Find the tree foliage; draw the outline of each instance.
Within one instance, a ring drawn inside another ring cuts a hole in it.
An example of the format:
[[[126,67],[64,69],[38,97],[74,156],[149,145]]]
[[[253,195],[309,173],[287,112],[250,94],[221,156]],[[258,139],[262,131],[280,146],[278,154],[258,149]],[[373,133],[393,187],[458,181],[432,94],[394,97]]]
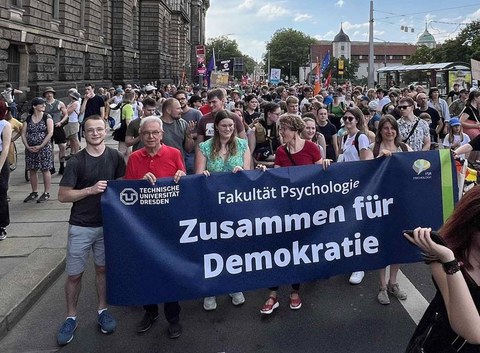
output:
[[[287,29],[283,28],[276,31],[267,45],[267,53],[264,57],[264,61],[267,66],[269,57],[270,59],[270,68],[279,68],[282,72],[282,76],[289,76],[291,71],[293,77],[294,76],[298,77],[299,69],[300,67],[309,65],[309,56],[310,46],[317,41],[313,38],[300,31],[289,28]]]

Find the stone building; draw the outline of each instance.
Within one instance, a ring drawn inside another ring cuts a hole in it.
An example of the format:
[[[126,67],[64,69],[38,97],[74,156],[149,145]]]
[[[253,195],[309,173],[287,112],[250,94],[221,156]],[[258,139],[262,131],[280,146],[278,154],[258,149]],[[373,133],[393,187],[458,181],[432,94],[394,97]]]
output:
[[[91,82],[99,86],[107,86],[130,83],[144,84],[151,81],[178,83],[183,76],[191,81],[195,66],[195,46],[205,43],[205,16],[211,0],[0,0],[0,89],[6,81],[28,94],[26,99],[41,94],[45,86],[53,86],[60,97],[66,96],[66,91],[72,87],[82,88],[85,82]]]

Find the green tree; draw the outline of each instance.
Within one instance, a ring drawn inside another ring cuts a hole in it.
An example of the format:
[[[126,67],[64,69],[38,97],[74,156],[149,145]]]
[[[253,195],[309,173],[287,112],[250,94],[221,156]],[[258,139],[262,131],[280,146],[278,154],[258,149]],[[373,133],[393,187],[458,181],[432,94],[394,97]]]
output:
[[[341,58],[344,63],[343,75],[339,75],[338,64],[339,58],[335,58],[331,57],[330,62],[327,68],[322,73],[324,78],[326,78],[331,70],[332,74],[332,80],[342,83],[346,80],[350,80],[352,81],[356,80],[356,73],[359,67],[359,63],[355,59],[349,60],[343,57]]]
[[[413,65],[424,64],[428,63],[433,62],[434,58],[433,53],[433,49],[431,49],[426,46],[422,45],[422,46],[418,47],[416,51],[407,59],[403,62],[406,65]]]
[[[246,73],[253,74],[255,66],[257,65],[257,62],[251,57],[247,55],[243,55],[244,66],[245,70]]]
[[[282,69],[282,76],[293,76],[298,77],[299,69],[301,67],[309,64],[309,58],[310,46],[317,41],[313,38],[300,31],[289,28],[287,29],[283,28],[276,31],[267,45],[267,53],[264,57],[264,61],[268,66],[268,58],[270,58],[270,67]]]

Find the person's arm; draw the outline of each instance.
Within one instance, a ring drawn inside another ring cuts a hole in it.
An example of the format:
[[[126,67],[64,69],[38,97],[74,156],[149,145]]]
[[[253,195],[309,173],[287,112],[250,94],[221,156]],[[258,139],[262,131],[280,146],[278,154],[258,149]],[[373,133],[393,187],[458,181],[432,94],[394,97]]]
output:
[[[474,122],[470,120],[468,120],[469,115],[465,112],[461,114],[460,119],[462,126],[462,127],[471,129],[480,128],[480,123],[478,122]]]
[[[461,270],[451,274],[447,274],[444,269],[442,264],[455,260],[454,254],[449,248],[435,243],[430,236],[431,228],[418,228],[414,230],[414,236],[407,239],[421,248],[425,253],[433,255],[439,262],[431,262],[430,267],[434,279],[437,284],[440,291],[446,307],[449,321],[453,331],[472,344],[480,344],[480,316]]]
[[[427,134],[425,134],[425,136],[423,140],[423,145],[422,150],[425,151],[429,151],[431,146],[431,138],[429,133]]]
[[[331,140],[332,145],[335,153],[335,160],[338,157],[339,153],[339,147],[337,139],[337,135],[336,133],[332,135]]]
[[[126,142],[127,147],[130,147],[136,144],[140,141],[140,136],[135,137],[128,135],[126,135],[125,140],[125,144]]]
[[[64,103],[60,101],[59,106],[60,110],[62,114],[62,118],[59,122],[55,124],[56,127],[60,127],[64,125],[64,124],[68,122],[68,114],[67,109]]]
[[[243,156],[244,161],[243,168],[245,170],[251,170],[252,168],[252,160],[251,162],[252,157],[251,152],[248,146],[247,144],[247,146]]]
[[[360,160],[368,160],[373,159],[373,155],[372,151],[368,148],[367,148],[360,150],[359,156],[360,154]]]
[[[100,107],[100,115],[104,120],[108,118],[105,116],[105,106],[101,106],[103,107]]]
[[[197,148],[195,154],[195,174],[204,174],[209,175],[209,173],[206,169],[207,160],[206,158],[200,149],[201,148]]]
[[[321,133],[317,133],[317,144],[321,146],[324,152],[324,153],[326,157],[326,141],[324,135]]]
[[[456,149],[453,153],[457,156],[459,155],[468,153],[472,151],[473,149],[472,145],[469,143],[466,144]]]
[[[1,171],[3,167],[6,162],[10,146],[11,141],[12,129],[9,123],[7,123],[3,129],[2,132],[2,151],[0,154],[0,169]]]
[[[196,126],[194,121],[189,121],[191,122],[188,122],[186,127],[184,141],[184,148],[186,152],[190,153],[194,150],[195,146],[195,141],[193,138],[193,134],[195,130]]]
[[[58,198],[59,202],[65,203],[70,202],[75,202],[83,199],[89,196],[98,194],[102,193],[106,190],[107,184],[107,180],[99,180],[95,185],[81,189],[76,190],[71,187],[61,186],[59,187]]]
[[[22,126],[21,133],[21,138],[22,142],[27,150],[30,150],[30,146],[28,144],[26,136],[27,126],[28,125],[27,122],[24,122]]]
[[[89,99],[89,97],[86,93],[84,96],[80,110],[80,114],[84,114],[86,109],[86,105]]]

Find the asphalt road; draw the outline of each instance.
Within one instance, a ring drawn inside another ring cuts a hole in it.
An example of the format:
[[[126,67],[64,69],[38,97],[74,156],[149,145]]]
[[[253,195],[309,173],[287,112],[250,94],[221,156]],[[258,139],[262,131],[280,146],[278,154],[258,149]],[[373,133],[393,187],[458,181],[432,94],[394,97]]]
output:
[[[301,293],[303,305],[299,311],[291,311],[288,306],[289,287],[280,287],[280,306],[271,316],[261,317],[259,310],[268,295],[268,290],[259,290],[245,293],[246,303],[240,307],[233,307],[228,296],[218,296],[218,309],[213,312],[205,312],[202,307],[202,300],[182,302],[181,320],[183,327],[183,335],[174,341],[166,336],[167,323],[162,314],[148,332],[140,335],[135,332],[136,323],[142,318],[143,310],[139,307],[112,307],[111,311],[119,323],[117,329],[111,336],[100,333],[96,323],[96,299],[92,264],[87,270],[80,299],[78,319],[79,326],[74,339],[69,345],[61,348],[56,345],[56,333],[65,317],[65,304],[63,286],[65,277],[61,276],[5,338],[0,343],[0,353],[66,352],[125,352],[152,353],[156,352],[201,353],[247,353],[254,352],[269,353],[312,352],[371,353],[379,352],[402,353],[416,325],[411,315],[421,317],[421,312],[413,313],[410,307],[420,299],[430,301],[434,294],[434,290],[427,267],[421,263],[402,266],[402,271],[413,285],[406,303],[407,309],[395,298],[389,306],[379,305],[376,299],[378,284],[376,272],[368,272],[362,284],[355,286],[348,284],[348,275],[302,285]]]

